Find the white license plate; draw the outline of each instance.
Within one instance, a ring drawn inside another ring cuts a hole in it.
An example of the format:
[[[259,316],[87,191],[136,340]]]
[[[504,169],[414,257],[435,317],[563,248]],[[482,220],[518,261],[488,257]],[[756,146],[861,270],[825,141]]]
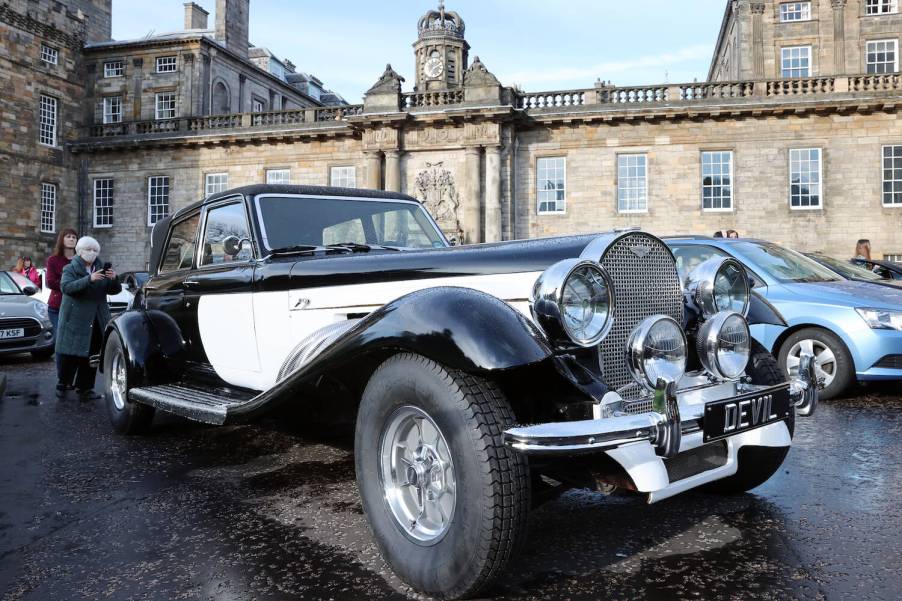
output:
[[[24,328],[15,328],[13,329],[6,329],[0,330],[0,340],[12,338],[19,338],[24,337]]]

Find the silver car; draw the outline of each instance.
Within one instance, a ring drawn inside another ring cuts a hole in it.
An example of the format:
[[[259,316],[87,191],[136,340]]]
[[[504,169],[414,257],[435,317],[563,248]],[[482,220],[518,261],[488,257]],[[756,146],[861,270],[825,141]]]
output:
[[[29,280],[20,274],[12,272],[0,272],[0,354],[30,352],[36,359],[45,359],[53,355],[53,328],[48,316],[47,305],[40,300],[32,297],[37,291],[37,287]]]

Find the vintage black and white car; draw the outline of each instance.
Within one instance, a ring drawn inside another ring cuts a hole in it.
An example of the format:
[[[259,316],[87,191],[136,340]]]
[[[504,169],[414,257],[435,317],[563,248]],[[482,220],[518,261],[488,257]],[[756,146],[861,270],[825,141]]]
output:
[[[632,231],[452,247],[419,201],[401,194],[350,189],[268,185],[239,188],[209,197],[157,223],[153,231],[149,278],[130,309],[109,324],[101,360],[111,424],[123,434],[146,430],[156,408],[209,424],[231,424],[256,418],[287,402],[301,409],[309,403],[344,399],[356,409],[355,464],[362,505],[382,553],[398,575],[419,591],[446,598],[471,596],[486,588],[502,571],[523,538],[528,510],[536,500],[572,486],[633,491],[652,503],[700,486],[711,492],[741,492],[763,483],[779,468],[790,447],[796,416],[812,414],[818,399],[810,357],[804,357],[799,375],[788,382],[772,356],[750,338],[749,323],[784,323],[777,311],[751,292],[744,268],[732,259],[715,258],[701,264],[681,283],[673,254],[661,240],[645,232]]]

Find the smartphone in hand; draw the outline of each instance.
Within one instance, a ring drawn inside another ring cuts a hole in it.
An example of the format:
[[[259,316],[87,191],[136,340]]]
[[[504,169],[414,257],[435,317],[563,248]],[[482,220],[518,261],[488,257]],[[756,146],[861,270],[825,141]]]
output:
[[[109,272],[112,268],[112,263],[110,262],[105,262],[101,271],[102,271],[104,275],[108,275]]]

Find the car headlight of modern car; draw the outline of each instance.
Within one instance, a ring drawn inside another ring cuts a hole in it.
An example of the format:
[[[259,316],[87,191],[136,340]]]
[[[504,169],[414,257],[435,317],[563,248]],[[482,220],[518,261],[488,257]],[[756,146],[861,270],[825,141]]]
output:
[[[735,259],[726,257],[714,257],[702,263],[692,271],[689,277],[688,285],[695,302],[702,311],[705,317],[709,318],[721,311],[729,311],[745,315],[748,309],[750,297],[749,279],[745,267]]]
[[[735,312],[723,311],[706,321],[699,330],[697,337],[697,349],[699,357],[704,367],[719,380],[734,380],[740,377],[744,372],[750,356],[751,338],[747,321],[743,316]]]
[[[659,379],[663,379],[666,383],[677,382],[685,372],[687,355],[686,350],[687,345],[685,335],[680,325],[672,317],[661,315],[653,315],[641,322],[632,333],[627,343],[627,360],[630,371],[638,383],[651,389],[655,388]]]
[[[552,265],[541,275],[534,286],[531,308],[534,317],[548,336],[557,344],[575,344],[585,347],[597,345],[610,330],[614,305],[612,282],[607,272],[596,262],[583,259],[567,259]]]
[[[45,303],[41,302],[33,302],[33,308],[34,312],[39,319],[44,322],[49,321],[48,307]]]
[[[902,331],[902,311],[896,311],[884,309],[870,308],[856,308],[857,312],[872,329],[883,329],[898,330]]]

